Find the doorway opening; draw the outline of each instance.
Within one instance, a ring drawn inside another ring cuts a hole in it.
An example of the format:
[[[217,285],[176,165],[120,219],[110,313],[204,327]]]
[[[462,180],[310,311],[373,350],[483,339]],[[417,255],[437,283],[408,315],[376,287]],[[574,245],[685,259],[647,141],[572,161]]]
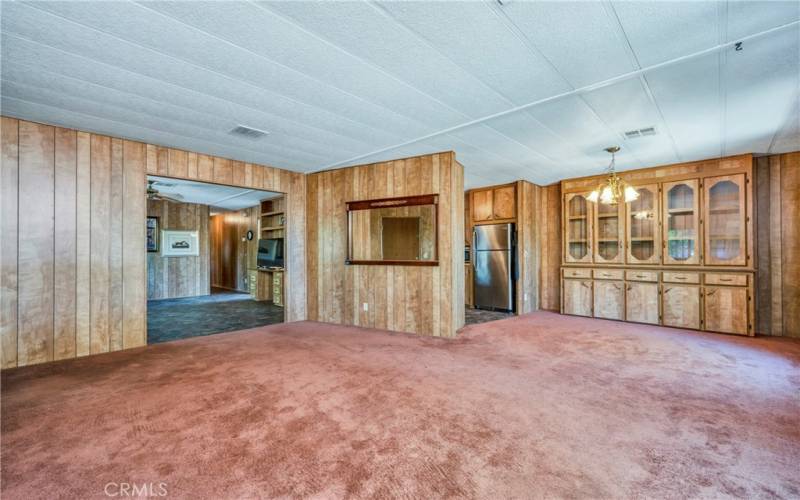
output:
[[[149,344],[259,327],[284,322],[284,262],[285,208],[286,196],[282,193],[249,189],[148,175],[147,226],[147,335]]]

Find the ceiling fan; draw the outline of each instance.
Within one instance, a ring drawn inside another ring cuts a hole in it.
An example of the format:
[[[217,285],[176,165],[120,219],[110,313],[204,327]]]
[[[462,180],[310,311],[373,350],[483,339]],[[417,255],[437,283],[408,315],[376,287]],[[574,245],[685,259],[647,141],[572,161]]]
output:
[[[148,180],[147,193],[147,200],[160,200],[176,202],[180,202],[183,200],[183,196],[176,194],[168,194],[160,193],[158,189],[157,190],[155,186],[158,184],[163,184],[156,180]]]

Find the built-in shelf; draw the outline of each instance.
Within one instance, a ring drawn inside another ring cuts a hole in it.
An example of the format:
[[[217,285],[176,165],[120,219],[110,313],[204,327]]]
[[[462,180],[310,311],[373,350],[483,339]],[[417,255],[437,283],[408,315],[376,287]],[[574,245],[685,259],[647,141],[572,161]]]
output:
[[[654,237],[632,237],[631,236],[630,241],[635,242],[654,242]]]
[[[619,214],[615,213],[611,214],[598,214],[597,217],[601,219],[604,218],[618,218],[619,216]]]
[[[262,227],[262,231],[269,231],[278,230],[282,230],[286,227],[284,226],[269,226],[265,227]]]
[[[668,212],[670,214],[692,214],[694,213],[694,209],[690,207],[688,208],[677,208],[669,209]]]
[[[267,212],[261,213],[261,216],[268,216],[281,215],[285,213],[284,211],[270,211],[272,212]]]

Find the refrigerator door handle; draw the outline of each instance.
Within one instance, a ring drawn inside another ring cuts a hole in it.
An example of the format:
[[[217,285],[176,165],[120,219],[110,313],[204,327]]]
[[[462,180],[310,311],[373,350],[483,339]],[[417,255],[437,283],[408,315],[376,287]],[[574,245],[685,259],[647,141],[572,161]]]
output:
[[[471,264],[474,270],[476,266],[476,261],[475,263],[476,257],[477,248],[476,245],[477,239],[477,235],[474,227],[473,227],[471,255]]]

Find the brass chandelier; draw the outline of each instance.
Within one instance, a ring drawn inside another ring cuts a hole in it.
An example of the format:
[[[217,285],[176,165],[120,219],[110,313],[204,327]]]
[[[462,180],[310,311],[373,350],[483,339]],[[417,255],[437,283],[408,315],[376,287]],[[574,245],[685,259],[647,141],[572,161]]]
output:
[[[594,203],[599,202],[604,204],[615,205],[622,201],[628,203],[638,199],[639,194],[633,187],[626,184],[622,179],[618,177],[615,171],[615,155],[621,148],[617,146],[612,146],[604,149],[612,155],[610,164],[607,170],[609,177],[588,195],[587,200]]]

